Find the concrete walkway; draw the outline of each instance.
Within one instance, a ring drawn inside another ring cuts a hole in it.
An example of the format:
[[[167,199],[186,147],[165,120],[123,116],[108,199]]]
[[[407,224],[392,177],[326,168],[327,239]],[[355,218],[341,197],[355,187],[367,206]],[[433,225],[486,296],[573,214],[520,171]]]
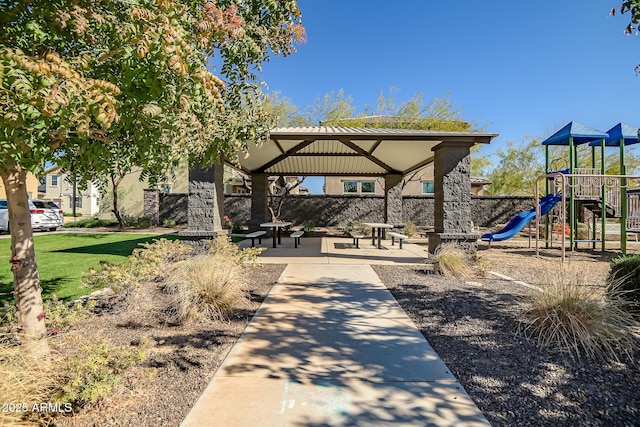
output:
[[[183,422],[183,426],[373,426],[389,425],[426,426],[485,426],[489,424],[458,382],[397,303],[369,265],[307,264],[289,264],[285,271],[217,372],[209,385]]]
[[[295,249],[293,239],[289,237],[282,237],[282,244],[272,249],[271,239],[263,239],[261,245],[255,245],[267,249],[259,256],[258,261],[262,263],[268,263],[289,264],[293,263],[308,264],[384,264],[388,265],[401,264],[419,264],[424,262],[428,256],[427,247],[409,243],[403,243],[403,249],[399,249],[399,244],[391,245],[391,240],[383,240],[383,248],[379,249],[373,245],[370,238],[360,239],[359,249],[352,244],[352,239],[343,237],[309,237],[303,236],[299,246]],[[251,247],[251,239],[238,243],[241,248]]]

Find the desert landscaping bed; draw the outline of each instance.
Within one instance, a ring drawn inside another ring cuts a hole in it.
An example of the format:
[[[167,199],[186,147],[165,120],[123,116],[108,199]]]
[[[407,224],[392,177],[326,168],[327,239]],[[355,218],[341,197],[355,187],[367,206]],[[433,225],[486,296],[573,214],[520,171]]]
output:
[[[127,345],[137,345],[143,338],[152,339],[154,344],[148,353],[148,358],[140,367],[128,371],[114,393],[93,405],[88,405],[76,411],[72,417],[63,417],[56,420],[57,426],[178,426],[206,387],[230,349],[240,336],[253,315],[284,269],[284,265],[271,264],[246,270],[244,274],[251,297],[249,306],[236,311],[232,319],[194,326],[173,326],[136,318],[135,313],[121,308],[122,301],[115,297],[101,303],[97,307],[98,315],[72,329],[63,339],[73,339],[73,335],[89,338],[93,336],[110,339],[114,344]],[[163,298],[160,292],[153,297]]]
[[[640,397],[637,392],[640,386],[639,353],[634,354],[634,361],[624,359],[619,362],[579,359],[566,354],[542,349],[518,333],[519,322],[528,306],[528,295],[534,290],[495,277],[464,280],[449,279],[424,271],[421,267],[398,266],[373,266],[376,272],[406,312],[461,383],[492,425],[552,426],[561,425],[602,426],[633,426],[640,420]],[[489,260],[492,269],[519,280],[528,280],[541,287],[550,276],[561,274],[560,260],[549,257],[536,258],[525,252],[493,249],[479,253]],[[576,254],[564,268],[571,274],[583,270],[591,280],[586,286],[602,286],[608,270],[608,260],[588,254]]]
[[[493,425],[580,425],[625,426],[636,425],[640,415],[638,353],[634,354],[634,361],[598,361],[574,358],[568,355],[542,349],[517,332],[522,313],[528,308],[528,297],[533,290],[493,276],[461,280],[446,278],[418,266],[373,266],[376,272]],[[249,269],[244,272],[251,294],[251,304],[235,312],[231,320],[196,326],[173,326],[136,317],[135,312],[122,306],[124,301],[115,296],[100,302],[93,317],[63,334],[66,340],[75,336],[109,338],[114,344],[135,346],[147,337],[154,343],[141,366],[127,371],[114,393],[75,412],[73,417],[57,418],[57,426],[174,426],[179,424],[199,397],[263,300],[284,269],[284,265],[264,264],[258,270]],[[564,269],[551,252],[537,259],[530,251],[514,248],[495,248],[478,252],[490,270],[540,286],[564,270],[585,272],[589,286],[603,287],[610,257],[586,253],[573,255]],[[163,298],[161,291],[149,298]]]

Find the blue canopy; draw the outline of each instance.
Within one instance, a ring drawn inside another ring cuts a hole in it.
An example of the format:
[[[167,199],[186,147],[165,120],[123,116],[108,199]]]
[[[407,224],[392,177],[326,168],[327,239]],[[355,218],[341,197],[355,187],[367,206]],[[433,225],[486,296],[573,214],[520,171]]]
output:
[[[600,140],[608,137],[608,134],[582,124],[575,122],[571,122],[542,142],[542,145],[569,145],[569,138],[573,136],[573,141],[574,145],[578,145]]]
[[[638,138],[638,128],[624,123],[619,123],[608,131],[608,135],[605,141],[605,146],[620,146],[620,140],[624,141],[624,146],[639,143],[640,141]],[[590,145],[600,145],[600,141],[595,141],[590,143]]]

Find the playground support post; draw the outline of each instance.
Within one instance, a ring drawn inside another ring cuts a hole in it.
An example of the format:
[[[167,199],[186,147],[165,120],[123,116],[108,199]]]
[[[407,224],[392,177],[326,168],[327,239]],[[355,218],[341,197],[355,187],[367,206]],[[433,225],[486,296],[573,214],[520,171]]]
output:
[[[545,248],[549,249],[550,222],[549,215],[545,219]],[[545,145],[545,174],[549,174],[549,145]],[[545,178],[545,189],[546,193],[544,194],[549,194],[549,180]],[[538,188],[538,184],[536,181],[536,188]],[[537,230],[539,230],[538,225],[537,226]],[[538,197],[538,195],[535,196]],[[538,210],[537,213],[538,216]]]
[[[606,252],[606,200],[605,196],[606,192],[606,186],[604,180],[602,181],[601,192],[602,196],[601,205],[601,244],[602,252]],[[601,141],[601,173],[604,177],[605,173],[605,142],[603,138]]]
[[[575,148],[574,141],[573,137],[569,137],[569,157],[570,171],[569,186],[570,190],[569,211],[569,218],[568,218],[570,234],[570,250],[573,251],[574,249],[574,232],[575,226],[574,224],[575,216],[574,179],[573,174],[577,166],[576,157],[577,152]]]
[[[623,254],[626,254],[627,238],[627,214],[628,216],[627,207],[627,182],[626,178],[621,178],[621,199],[620,201],[621,217],[620,225],[621,229],[621,249]],[[626,168],[624,160],[624,139],[619,140],[620,154],[620,175],[626,175]]]
[[[597,222],[595,214],[592,213],[591,218],[591,234],[590,238],[592,241],[592,249],[595,250],[596,248],[596,226]],[[591,146],[591,152],[592,168],[596,169],[595,168],[596,160],[596,153],[595,146]]]

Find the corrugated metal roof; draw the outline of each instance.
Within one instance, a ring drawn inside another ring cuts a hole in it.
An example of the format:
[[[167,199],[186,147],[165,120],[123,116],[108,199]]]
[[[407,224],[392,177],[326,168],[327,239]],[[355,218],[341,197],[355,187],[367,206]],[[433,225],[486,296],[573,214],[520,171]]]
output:
[[[434,156],[433,149],[442,142],[467,144],[488,143],[498,134],[466,132],[447,132],[423,130],[361,128],[320,126],[316,127],[296,127],[278,128],[271,131],[269,140],[259,145],[249,142],[248,157],[240,156],[240,165],[248,172],[262,172],[272,174],[311,175],[383,175],[391,173],[405,173],[428,163]]]

